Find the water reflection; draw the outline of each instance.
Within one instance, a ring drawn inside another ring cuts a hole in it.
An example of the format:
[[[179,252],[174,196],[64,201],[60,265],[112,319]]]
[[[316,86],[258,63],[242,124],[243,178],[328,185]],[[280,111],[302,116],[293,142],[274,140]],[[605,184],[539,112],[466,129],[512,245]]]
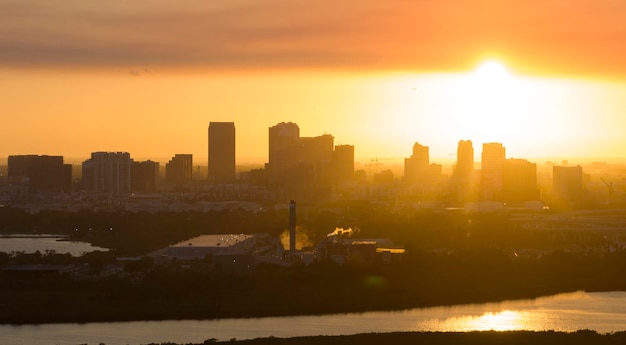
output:
[[[422,308],[391,312],[376,312],[313,316],[273,317],[254,319],[240,319],[134,322],[71,324],[26,325],[20,326],[0,325],[0,344],[7,345],[29,344],[34,345],[56,344],[60,345],[91,344],[123,345],[170,342],[183,343],[200,343],[213,337],[224,342],[234,337],[240,340],[273,336],[281,338],[316,335],[343,335],[360,333],[410,331],[439,331],[443,332],[528,330],[537,331],[551,330],[565,332],[588,329],[603,333],[626,331],[626,292],[585,293],[576,292],[529,300],[444,307]]]
[[[68,253],[73,256],[80,256],[87,252],[98,251],[107,251],[109,249],[93,246],[89,243],[85,242],[68,241],[66,238],[60,237],[45,236],[41,237],[37,236],[17,235],[14,237],[0,237],[0,252],[10,253],[13,252],[23,252],[28,254],[37,252],[44,253],[47,251],[53,251],[59,254],[64,254]]]
[[[458,331],[488,331],[492,330],[497,331],[505,331],[531,329],[529,313],[508,310],[497,312],[487,312],[479,316],[469,316],[450,318],[441,323],[441,328]]]

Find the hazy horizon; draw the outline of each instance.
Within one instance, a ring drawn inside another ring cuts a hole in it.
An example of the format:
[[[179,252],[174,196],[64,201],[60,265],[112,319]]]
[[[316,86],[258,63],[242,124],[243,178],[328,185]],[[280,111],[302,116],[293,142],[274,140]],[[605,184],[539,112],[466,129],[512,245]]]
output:
[[[265,7],[248,0],[235,2],[187,0],[181,3],[136,1],[122,3],[98,0],[76,6],[74,1],[61,0],[49,5],[30,0],[20,2],[0,1],[0,107],[4,131],[0,139],[0,157],[24,154],[39,154],[87,157],[94,151],[128,151],[135,157],[170,157],[177,153],[190,153],[202,161],[206,159],[208,123],[222,121],[235,122],[238,164],[246,164],[244,157],[267,158],[269,127],[281,122],[296,122],[302,136],[334,135],[335,143],[355,145],[355,157],[409,157],[414,141],[430,147],[433,162],[455,153],[458,140],[471,139],[477,151],[482,142],[503,142],[509,157],[588,157],[625,158],[626,138],[622,132],[626,125],[626,50],[622,44],[626,39],[626,4],[609,1],[555,1],[549,7],[536,0],[522,4],[467,0],[456,4],[391,2],[379,4],[279,1]]]

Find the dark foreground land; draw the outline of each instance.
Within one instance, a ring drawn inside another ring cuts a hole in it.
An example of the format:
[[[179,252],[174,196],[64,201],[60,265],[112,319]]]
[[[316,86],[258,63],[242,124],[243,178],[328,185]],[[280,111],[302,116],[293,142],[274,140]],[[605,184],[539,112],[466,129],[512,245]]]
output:
[[[286,227],[284,214],[269,211],[256,213],[237,212],[144,214],[87,212],[74,214],[62,213],[42,213],[31,215],[5,207],[0,209],[0,227],[17,231],[36,228],[47,231],[65,233],[73,239],[85,240],[113,250],[106,253],[89,253],[79,258],[51,253],[15,254],[0,253],[0,267],[24,264],[82,264],[90,274],[79,278],[63,275],[52,277],[16,277],[9,271],[0,272],[0,323],[7,324],[183,319],[203,319],[318,314],[390,310],[531,298],[572,291],[626,291],[626,248],[612,246],[605,233],[550,232],[523,227],[508,215],[470,216],[463,214],[422,213],[393,214],[370,208],[352,216],[346,225],[327,211],[302,219],[302,227],[310,229],[308,234],[314,244],[338,224],[344,227],[361,226],[361,238],[387,237],[407,248],[400,260],[392,262],[355,262],[342,266],[328,260],[306,265],[283,266],[262,263],[247,272],[227,272],[208,268],[203,260],[185,264],[174,262],[159,264],[150,260],[128,263],[122,268],[117,257],[144,254],[180,240],[207,233],[224,233],[228,229],[250,229],[276,236]],[[119,274],[105,275],[110,264],[118,264]]]
[[[396,345],[409,344],[435,344],[440,345],[455,344],[476,344],[487,345],[496,344],[543,345],[555,345],[566,344],[570,345],[583,344],[605,345],[626,343],[626,332],[602,335],[592,331],[585,330],[572,333],[554,332],[550,331],[546,332],[517,331],[501,332],[492,331],[488,332],[451,333],[429,332],[392,333],[380,334],[362,334],[347,336],[327,336],[284,338],[263,338],[239,341],[234,340],[218,343],[229,343],[247,345],[345,345],[351,344],[368,345],[392,344]],[[215,343],[213,340],[207,340],[203,344]],[[170,343],[161,345],[176,345]]]
[[[538,259],[518,260],[499,250],[461,251],[450,254],[412,253],[404,262],[363,267],[355,266],[340,266],[332,262],[322,262],[307,266],[282,267],[262,266],[246,274],[210,271],[172,266],[158,266],[145,271],[99,279],[76,280],[60,277],[55,279],[27,280],[12,279],[5,276],[0,280],[0,323],[7,324],[182,319],[203,319],[337,313],[405,309],[419,307],[487,302],[528,298],[581,290],[590,291],[626,291],[626,250],[610,254],[592,255],[557,253]]]

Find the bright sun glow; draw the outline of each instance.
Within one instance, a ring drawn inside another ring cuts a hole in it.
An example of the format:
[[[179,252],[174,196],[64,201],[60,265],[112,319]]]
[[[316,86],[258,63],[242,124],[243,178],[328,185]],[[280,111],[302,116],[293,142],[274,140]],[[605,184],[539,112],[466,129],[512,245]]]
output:
[[[486,313],[479,317],[472,319],[469,323],[471,329],[477,330],[488,331],[486,330],[504,331],[520,329],[524,328],[522,317],[519,312],[506,310],[498,313]]]
[[[501,63],[497,61],[493,60],[488,60],[479,65],[474,72],[477,77],[483,80],[494,82],[501,81],[511,76],[509,70]]]

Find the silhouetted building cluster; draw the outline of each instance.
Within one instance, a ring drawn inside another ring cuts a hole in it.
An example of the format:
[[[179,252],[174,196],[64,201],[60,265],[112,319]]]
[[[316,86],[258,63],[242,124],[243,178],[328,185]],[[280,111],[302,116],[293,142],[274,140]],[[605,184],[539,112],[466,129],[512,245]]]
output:
[[[281,189],[285,197],[294,199],[307,200],[320,200],[329,198],[333,186],[352,178],[354,173],[354,147],[349,145],[334,146],[334,137],[328,134],[312,137],[300,137],[300,130],[297,124],[283,122],[269,128],[269,161],[264,169],[268,188]]]
[[[7,175],[8,183],[20,187],[20,193],[27,194],[42,194],[67,193],[71,192],[71,184],[72,178],[71,165],[65,164],[62,156],[34,155],[13,155],[8,157],[8,164]]]
[[[191,183],[193,176],[193,158],[192,154],[176,154],[170,161],[166,163],[165,172],[165,179],[166,183],[173,185],[177,189],[183,188]]]
[[[87,191],[117,194],[122,193],[131,193],[131,160],[129,152],[95,152],[91,154],[91,158],[82,163],[82,188]]]
[[[580,202],[583,196],[583,176],[582,167],[578,166],[573,167],[565,166],[553,166],[553,194],[556,199],[561,202],[574,204]]]
[[[139,162],[133,161],[131,167],[131,189],[133,192],[150,193],[157,192],[159,185],[159,163],[150,160]]]
[[[165,164],[163,180],[160,163],[153,161],[134,161],[128,152],[94,152],[82,163],[80,183],[74,184],[74,188],[88,192],[113,194],[152,193],[159,191],[192,191],[206,192],[205,200],[218,201],[230,200],[281,201],[293,199],[306,203],[340,199],[409,201],[423,203],[434,202],[454,206],[485,202],[518,205],[545,200],[563,205],[579,205],[586,199],[582,167],[553,166],[549,176],[543,177],[544,184],[539,189],[537,165],[524,159],[507,158],[503,143],[483,143],[479,169],[475,163],[473,142],[469,140],[459,140],[456,154],[456,162],[451,171],[444,173],[443,165],[431,163],[428,146],[415,142],[410,157],[404,159],[404,179],[397,179],[391,169],[371,171],[372,167],[382,165],[377,157],[367,164],[369,174],[362,170],[355,171],[355,147],[351,145],[334,145],[334,137],[329,134],[302,138],[298,125],[291,122],[282,122],[268,128],[268,160],[264,167],[236,175],[236,145],[235,126],[234,122],[210,122],[208,128],[208,173],[204,180],[198,178],[200,170],[194,175],[193,156],[189,154],[176,154]],[[70,193],[72,189],[72,165],[64,164],[62,156],[14,155],[8,157],[5,191],[10,189],[14,195]],[[614,197],[613,185],[602,180],[609,188],[610,197]]]

